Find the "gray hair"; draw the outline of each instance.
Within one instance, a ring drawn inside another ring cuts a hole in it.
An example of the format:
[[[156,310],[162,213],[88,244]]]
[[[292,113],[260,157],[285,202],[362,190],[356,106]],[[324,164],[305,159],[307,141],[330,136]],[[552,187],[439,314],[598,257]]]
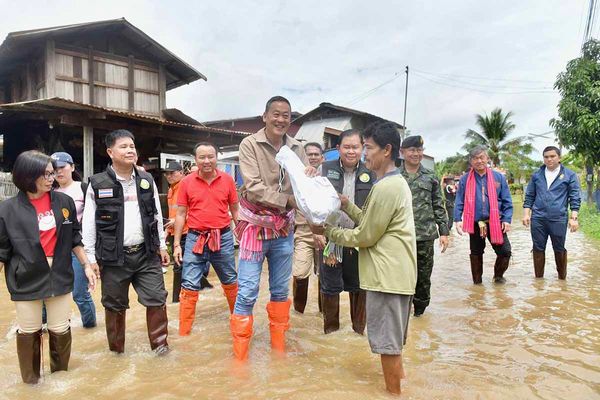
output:
[[[470,160],[482,153],[486,153],[487,154],[488,149],[486,146],[482,145],[476,145],[469,153],[469,160]]]

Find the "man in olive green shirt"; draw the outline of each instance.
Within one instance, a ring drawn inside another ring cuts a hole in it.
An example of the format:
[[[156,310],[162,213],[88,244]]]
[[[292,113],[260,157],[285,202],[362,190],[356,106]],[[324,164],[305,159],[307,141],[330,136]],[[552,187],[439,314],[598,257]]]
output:
[[[340,245],[359,248],[359,272],[361,288],[367,291],[367,333],[372,352],[380,355],[387,390],[394,394],[401,394],[400,380],[404,376],[401,353],[406,340],[408,323],[417,277],[415,228],[412,207],[412,196],[407,183],[395,166],[395,161],[399,153],[400,137],[395,125],[388,122],[379,122],[367,127],[363,134],[366,153],[366,166],[377,175],[377,181],[372,188],[362,210],[342,196],[342,208],[356,224],[355,229],[344,229],[326,225],[324,233],[333,242]],[[314,228],[316,234],[324,229]]]

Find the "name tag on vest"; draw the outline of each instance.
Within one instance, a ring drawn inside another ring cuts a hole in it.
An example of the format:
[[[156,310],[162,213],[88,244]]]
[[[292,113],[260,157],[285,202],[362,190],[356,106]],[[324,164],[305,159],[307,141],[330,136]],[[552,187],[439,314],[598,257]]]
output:
[[[334,170],[329,170],[327,173],[327,178],[330,179],[339,180],[341,177],[341,175],[338,171]]]
[[[111,188],[107,189],[99,189],[98,192],[98,198],[110,198],[114,197],[113,189]]]

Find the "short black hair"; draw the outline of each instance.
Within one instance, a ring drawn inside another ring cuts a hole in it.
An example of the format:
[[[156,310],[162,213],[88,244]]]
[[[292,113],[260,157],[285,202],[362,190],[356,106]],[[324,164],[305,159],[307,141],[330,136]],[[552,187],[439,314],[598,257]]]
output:
[[[381,148],[385,148],[385,146],[390,145],[392,149],[391,154],[391,158],[394,162],[398,158],[400,145],[401,141],[400,136],[395,124],[387,121],[379,121],[371,124],[366,127],[362,134],[365,139],[370,138]]]
[[[320,143],[316,142],[309,142],[305,144],[304,145],[304,149],[306,150],[309,146],[318,148],[321,154],[323,154],[323,148]]]
[[[346,138],[357,135],[360,139],[362,145],[363,141],[363,137],[359,129],[349,129],[344,131],[339,135],[339,144],[341,144],[345,138]]]
[[[194,146],[193,153],[195,158],[197,150],[197,149],[202,146],[214,147],[216,155],[218,155],[218,150],[217,146],[213,143],[208,141],[203,141],[198,143]]]
[[[106,135],[105,140],[105,144],[107,148],[111,148],[115,144],[118,139],[125,138],[129,138],[133,140],[135,143],[135,138],[133,134],[129,131],[124,129],[119,129],[111,132]]]
[[[559,157],[561,156],[561,152],[560,149],[555,146],[548,146],[543,150],[542,154],[543,156],[546,152],[551,151],[555,151]]]
[[[274,96],[267,101],[265,108],[265,113],[268,112],[271,106],[274,102],[283,102],[287,103],[290,108],[290,113],[291,111],[291,105],[289,101],[290,100],[288,100],[282,96]]]
[[[30,150],[22,153],[18,156],[14,164],[12,172],[12,178],[13,182],[18,189],[24,192],[36,193],[37,189],[35,181],[40,177],[45,175],[47,165],[52,164],[53,168],[56,169],[56,163],[51,157],[37,150]]]

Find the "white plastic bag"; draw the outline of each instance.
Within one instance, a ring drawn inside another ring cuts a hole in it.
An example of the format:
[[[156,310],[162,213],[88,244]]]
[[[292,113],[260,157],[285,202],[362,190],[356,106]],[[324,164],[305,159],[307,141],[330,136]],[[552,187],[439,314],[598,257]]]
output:
[[[305,167],[297,155],[287,146],[282,146],[276,156],[276,160],[285,170],[290,178],[296,202],[299,209],[310,223],[316,225],[322,225],[330,214],[336,211],[340,210],[341,203],[337,193],[327,178],[323,177],[308,177],[305,173]]]

